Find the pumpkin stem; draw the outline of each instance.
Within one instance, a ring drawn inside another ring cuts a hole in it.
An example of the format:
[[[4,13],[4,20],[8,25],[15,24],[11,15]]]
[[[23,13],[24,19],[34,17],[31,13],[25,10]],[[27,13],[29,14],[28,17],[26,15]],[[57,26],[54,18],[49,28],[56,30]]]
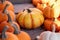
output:
[[[6,4],[6,6],[4,8],[3,13],[4,13],[9,5],[10,4]]]
[[[19,34],[20,33],[20,29],[19,31],[17,25],[13,24],[11,24],[15,30],[14,29],[14,34]]]
[[[2,29],[2,33],[1,36],[2,40],[5,40],[6,36],[7,37],[5,33],[7,31],[8,27],[9,26],[5,26],[3,30]]]
[[[52,26],[52,32],[55,32],[56,28],[54,23]]]
[[[28,13],[31,13],[31,10],[29,9],[27,9]]]
[[[8,10],[5,10],[6,13],[8,17],[8,22],[11,23],[12,23],[12,20],[9,14]]]

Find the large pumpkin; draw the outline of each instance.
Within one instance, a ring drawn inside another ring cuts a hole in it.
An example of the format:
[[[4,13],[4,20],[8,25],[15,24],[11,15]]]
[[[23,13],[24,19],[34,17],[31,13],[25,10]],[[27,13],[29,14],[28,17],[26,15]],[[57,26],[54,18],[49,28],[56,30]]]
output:
[[[5,31],[9,28],[6,24],[6,27],[5,25],[2,31],[2,33],[0,33],[0,40],[18,40],[18,37],[15,35],[9,32],[7,32]]]
[[[3,10],[5,8],[6,4],[10,4],[9,5],[7,9],[8,10],[10,10],[14,12],[14,8],[13,4],[9,1],[5,0],[0,0],[1,1],[0,6],[1,4],[0,9],[1,10]]]
[[[60,14],[60,4],[58,4],[57,2],[55,3],[51,6],[47,6],[44,10],[44,14],[45,18],[58,18]]]
[[[60,31],[60,22],[59,18],[57,19],[53,20],[55,21],[48,19],[47,18],[44,22],[44,25],[45,29],[50,30],[52,30],[52,24],[55,24],[56,31]]]
[[[28,29],[40,27],[43,23],[44,22],[44,18],[41,11],[36,8],[28,8],[30,9],[26,9],[20,12],[19,13],[17,16],[17,20],[20,25],[24,28],[27,28]]]

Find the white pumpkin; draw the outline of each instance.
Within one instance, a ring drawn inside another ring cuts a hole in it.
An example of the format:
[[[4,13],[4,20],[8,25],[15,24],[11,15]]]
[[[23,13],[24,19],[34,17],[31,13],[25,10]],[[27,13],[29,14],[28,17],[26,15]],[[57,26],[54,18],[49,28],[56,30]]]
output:
[[[53,32],[48,31],[42,32],[40,36],[37,36],[38,40],[60,40],[60,33],[55,33],[55,25],[52,26],[54,26],[53,31]]]

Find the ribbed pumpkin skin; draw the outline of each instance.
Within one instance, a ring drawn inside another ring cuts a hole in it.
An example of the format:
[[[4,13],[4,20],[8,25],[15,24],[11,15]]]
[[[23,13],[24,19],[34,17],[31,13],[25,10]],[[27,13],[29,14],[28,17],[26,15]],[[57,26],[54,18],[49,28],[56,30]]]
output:
[[[0,10],[0,23],[4,21],[8,21],[8,18],[6,14],[1,12]]]
[[[16,35],[17,36],[19,40],[31,40],[30,36],[25,32],[21,31],[20,34]]]
[[[10,10],[14,12],[14,7],[12,3],[8,1],[6,1],[2,4],[1,2],[0,6],[1,4],[0,9],[1,10],[3,10],[7,3],[8,4],[10,5],[8,7],[7,10]]]
[[[13,33],[14,31],[14,30],[13,26],[9,23],[5,21],[1,23],[0,24],[0,33],[1,33],[4,27],[4,26],[8,25],[9,27],[10,28],[6,31]],[[20,30],[20,26],[15,22],[11,22],[16,25],[19,30]]]
[[[50,30],[52,30],[52,25],[55,24],[56,30],[56,31],[60,31],[60,21],[58,20],[54,21],[47,19],[44,21],[44,25],[45,29]]]
[[[0,11],[0,23],[4,21],[8,21],[8,18],[7,13],[2,13],[2,11]],[[14,12],[10,11],[8,11],[10,16],[13,22],[15,20],[15,16]]]
[[[28,29],[40,27],[43,23],[44,22],[44,18],[41,11],[35,8],[31,8],[28,10],[31,10],[31,13],[28,13],[28,12],[26,9],[23,13],[23,11],[18,13],[20,14],[19,17],[17,19],[18,23],[24,28],[27,28]]]
[[[18,40],[17,36],[9,32],[4,33],[6,34],[7,38],[4,39],[6,40]],[[1,37],[0,40],[2,40]]]
[[[54,11],[51,7],[48,7],[44,8],[44,12],[43,10],[44,14],[43,12],[45,18],[53,18],[54,16]]]

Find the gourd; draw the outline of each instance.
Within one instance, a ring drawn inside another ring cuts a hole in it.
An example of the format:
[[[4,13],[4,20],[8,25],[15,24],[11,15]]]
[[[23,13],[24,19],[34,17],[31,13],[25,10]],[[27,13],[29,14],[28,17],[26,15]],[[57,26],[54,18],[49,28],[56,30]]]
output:
[[[36,28],[40,27],[43,23],[44,21],[44,17],[42,11],[38,10],[40,9],[34,8],[28,8],[30,9],[26,9],[18,13],[17,18],[18,23],[22,26],[21,27],[28,29]]]

